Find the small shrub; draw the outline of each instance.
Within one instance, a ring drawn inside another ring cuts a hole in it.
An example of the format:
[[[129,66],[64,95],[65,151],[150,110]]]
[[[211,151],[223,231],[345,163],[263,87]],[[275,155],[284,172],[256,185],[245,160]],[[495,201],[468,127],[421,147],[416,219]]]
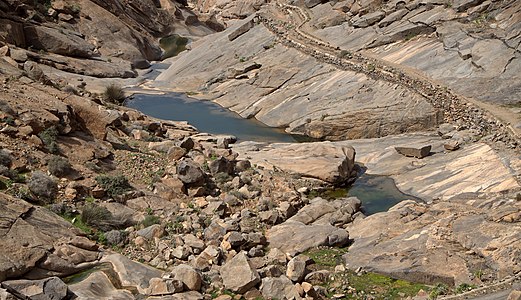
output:
[[[64,92],[70,94],[78,95],[78,92],[75,87],[74,87],[70,85],[67,85],[62,88],[63,93]]]
[[[3,100],[0,100],[0,111],[1,111],[9,115],[14,116],[16,114],[15,112],[7,102]]]
[[[49,172],[53,175],[58,177],[62,177],[72,172],[72,167],[68,160],[62,157],[58,156],[52,156],[47,162]]]
[[[439,283],[435,286],[434,286],[430,293],[429,298],[431,299],[435,299],[439,296],[441,295],[445,295],[448,293],[448,289],[449,290],[447,285],[442,283]]]
[[[346,50],[342,50],[339,55],[340,58],[352,58],[352,53],[350,51]]]
[[[12,164],[12,158],[10,153],[2,149],[0,149],[0,165],[5,167],[10,168]]]
[[[52,178],[40,171],[35,171],[32,175],[28,185],[30,192],[39,200],[45,202],[43,203],[48,203],[52,202],[55,198],[58,192],[58,186],[56,182]]]
[[[155,224],[160,224],[160,219],[158,216],[152,215],[146,215],[144,221],[143,219],[142,223],[145,228]]]
[[[106,87],[106,88],[103,95],[104,100],[117,104],[122,104],[125,99],[125,94],[123,90],[120,86],[113,83]]]
[[[474,285],[469,284],[465,283],[463,283],[456,287],[455,292],[457,294],[466,293],[464,292],[470,291],[476,288],[476,286]]]
[[[233,179],[229,174],[222,172],[221,172],[214,175],[214,179],[217,184],[223,184],[232,180]]]
[[[112,197],[120,195],[128,191],[132,190],[132,188],[126,177],[122,175],[112,176],[105,175],[101,175],[96,177],[96,182]]]
[[[94,204],[88,204],[83,207],[81,214],[81,220],[84,224],[101,229],[110,229],[110,220],[112,219],[112,215],[110,211],[104,207],[99,206]]]
[[[112,230],[105,233],[105,235],[106,243],[111,246],[121,246],[125,244],[126,244],[128,233],[124,231],[118,230]]]
[[[57,138],[59,133],[56,127],[52,126],[39,133],[38,136],[41,139],[49,153],[56,154],[59,152],[59,148],[57,142]]]

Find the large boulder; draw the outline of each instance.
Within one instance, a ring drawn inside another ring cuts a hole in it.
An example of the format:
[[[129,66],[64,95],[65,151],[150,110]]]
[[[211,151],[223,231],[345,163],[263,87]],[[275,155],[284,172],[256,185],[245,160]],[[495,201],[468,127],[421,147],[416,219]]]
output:
[[[277,248],[292,256],[303,252],[314,247],[323,246],[345,246],[349,241],[349,234],[346,230],[328,224],[322,225],[307,225],[301,222],[289,220],[281,224],[274,226],[267,231],[266,235],[270,248]]]
[[[263,278],[262,283],[260,290],[262,295],[265,299],[301,299],[295,286],[290,279],[285,276],[281,276],[279,277],[269,277]]]
[[[88,277],[81,281],[77,283],[71,284],[69,287],[72,292],[77,295],[79,299],[86,299],[90,300],[103,299],[111,299],[132,300],[136,298],[130,291],[123,289],[117,289],[106,274],[102,271],[92,272]]]
[[[356,175],[354,170],[355,162],[355,150],[349,146],[342,146],[336,145],[330,142],[317,142],[315,143],[283,144],[274,144],[268,145],[245,143],[240,144],[233,149],[242,156],[247,157],[251,157],[250,161],[255,164],[270,168],[276,168],[305,177],[316,178],[331,183],[345,183],[347,180]]]
[[[201,184],[204,180],[204,173],[201,169],[199,165],[190,159],[182,159],[177,166],[177,176],[183,183],[192,185]]]
[[[237,293],[241,294],[246,292],[260,282],[260,277],[255,268],[251,264],[245,252],[241,252],[236,255],[221,268],[220,272],[225,288]]]
[[[188,290],[192,291],[196,291],[200,290],[202,283],[202,279],[201,274],[192,267],[188,265],[183,264],[177,266],[173,269],[172,274],[174,275],[174,279],[180,280],[184,284]]]

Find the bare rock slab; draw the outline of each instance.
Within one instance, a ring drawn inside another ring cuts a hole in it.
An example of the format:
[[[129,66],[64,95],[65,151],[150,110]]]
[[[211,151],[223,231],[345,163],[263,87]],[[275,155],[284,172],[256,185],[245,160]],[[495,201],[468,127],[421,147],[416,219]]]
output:
[[[412,146],[399,146],[395,147],[395,150],[399,153],[405,156],[410,157],[415,157],[420,159],[425,157],[429,155],[432,147],[431,145],[418,146],[414,146],[410,145]]]
[[[137,262],[135,262],[124,256],[119,254],[110,254],[102,259],[102,262],[108,262],[112,264],[114,270],[118,276],[120,281],[124,286],[135,287],[139,293],[145,294],[149,286],[150,281],[152,278],[161,277],[162,273],[161,271]]]
[[[332,183],[339,183],[344,182],[350,178],[353,174],[355,156],[356,152],[351,146],[339,146],[329,142],[317,142],[315,143],[289,144],[273,144],[269,145],[249,143],[242,143],[233,148],[242,156],[247,157],[251,157],[251,162],[269,168],[275,167],[291,173],[299,174],[304,177],[309,177]]]
[[[277,248],[292,256],[303,252],[311,248],[325,245],[330,246],[344,246],[349,240],[349,233],[345,230],[328,224],[322,225],[307,225],[301,222],[295,221],[287,221],[279,225],[273,226],[266,234],[270,248]]]
[[[130,300],[135,298],[130,291],[126,290],[118,290],[112,283],[105,273],[101,271],[91,273],[87,278],[80,282],[75,284],[70,285],[70,289],[77,295],[79,299],[91,300],[104,299],[119,299],[124,300],[128,299]]]
[[[245,252],[240,252],[229,261],[221,268],[220,273],[223,280],[223,283],[226,288],[234,292],[242,294],[246,292],[260,282],[260,277],[258,273],[255,268],[251,265],[247,257]]]

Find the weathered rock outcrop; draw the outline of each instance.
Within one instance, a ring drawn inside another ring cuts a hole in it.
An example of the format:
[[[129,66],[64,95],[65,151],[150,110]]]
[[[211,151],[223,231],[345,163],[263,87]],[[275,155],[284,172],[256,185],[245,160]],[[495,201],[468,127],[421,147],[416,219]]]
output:
[[[305,177],[309,177],[319,179],[330,183],[341,184],[345,184],[348,180],[357,175],[354,169],[355,155],[355,151],[352,147],[346,146],[336,146],[329,142],[322,142],[320,143],[286,144],[273,144],[269,145],[252,143],[237,144],[234,148],[241,156],[250,157],[252,162],[269,168],[276,168]]]
[[[37,279],[55,275],[64,276],[74,273],[86,267],[91,263],[97,262],[99,255],[94,244],[87,239],[76,236],[79,232],[68,222],[44,208],[34,206],[24,201],[2,193],[0,197],[0,206],[3,213],[0,235],[2,241],[2,250],[0,254],[0,281],[9,278],[24,276],[28,278]]]
[[[484,277],[501,278],[521,271],[521,261],[514,255],[521,248],[521,228],[519,224],[521,207],[519,201],[512,202],[511,196],[499,195],[488,199],[475,194],[459,198],[427,205],[409,201],[402,202],[386,212],[372,215],[349,227],[350,237],[354,239],[354,243],[344,258],[348,267],[354,269],[361,267],[367,270],[390,275],[397,278],[429,283],[444,282],[450,285],[457,285],[471,282],[475,277],[476,271],[480,271]],[[446,268],[441,266],[452,266]]]
[[[263,26],[257,25],[231,42],[227,36],[243,25],[240,23],[221,33],[216,34],[204,41],[208,47],[195,47],[190,51],[173,60],[172,66],[158,77],[153,86],[162,87],[182,86],[187,90],[203,92],[201,96],[212,100],[237,112],[244,117],[254,117],[266,124],[276,127],[288,127],[289,132],[304,134],[314,137],[334,140],[350,138],[374,137],[429,128],[438,123],[441,115],[420,96],[395,84],[375,80],[359,73],[337,69],[299,51],[279,44],[273,35]],[[246,73],[237,78],[227,76],[227,69],[232,68],[239,69],[245,61],[259,63],[261,67]],[[237,51],[227,51],[231,47]]]

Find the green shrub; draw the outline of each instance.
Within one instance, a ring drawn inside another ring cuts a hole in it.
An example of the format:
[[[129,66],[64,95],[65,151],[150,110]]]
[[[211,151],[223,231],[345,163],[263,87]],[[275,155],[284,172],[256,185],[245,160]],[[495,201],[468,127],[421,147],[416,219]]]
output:
[[[48,169],[51,174],[58,177],[62,177],[72,172],[72,167],[68,160],[62,157],[58,156],[52,156],[47,162]]]
[[[143,219],[142,223],[145,228],[155,224],[160,224],[160,219],[158,216],[152,215],[146,215],[144,221]]]
[[[56,182],[52,178],[40,171],[35,171],[32,175],[28,185],[30,192],[39,200],[45,203],[49,203],[54,200],[58,192],[58,186]]]
[[[56,154],[59,152],[59,148],[57,142],[57,138],[59,133],[56,127],[52,126],[39,133],[38,136],[41,139],[49,153]]]
[[[99,206],[94,204],[88,204],[83,207],[81,214],[81,221],[85,224],[97,228],[102,229],[102,230],[111,228],[110,222],[112,218],[112,215],[110,211],[104,207]]]
[[[1,111],[9,115],[14,116],[16,114],[14,110],[11,107],[8,102],[4,101],[5,100],[0,100],[0,111]]]
[[[434,286],[430,293],[429,298],[431,299],[435,299],[439,296],[441,295],[445,295],[448,293],[448,289],[449,290],[447,285],[442,283],[439,283],[435,286]]]
[[[125,98],[125,94],[121,86],[111,83],[110,85],[106,87],[103,96],[104,100],[117,104],[121,104],[124,102]]]
[[[112,197],[120,195],[128,191],[132,190],[132,188],[126,177],[122,175],[112,176],[105,175],[101,175],[96,177],[96,182]]]
[[[455,292],[457,294],[466,293],[464,292],[470,291],[476,288],[476,286],[474,285],[469,284],[465,283],[463,283],[456,287]]]

